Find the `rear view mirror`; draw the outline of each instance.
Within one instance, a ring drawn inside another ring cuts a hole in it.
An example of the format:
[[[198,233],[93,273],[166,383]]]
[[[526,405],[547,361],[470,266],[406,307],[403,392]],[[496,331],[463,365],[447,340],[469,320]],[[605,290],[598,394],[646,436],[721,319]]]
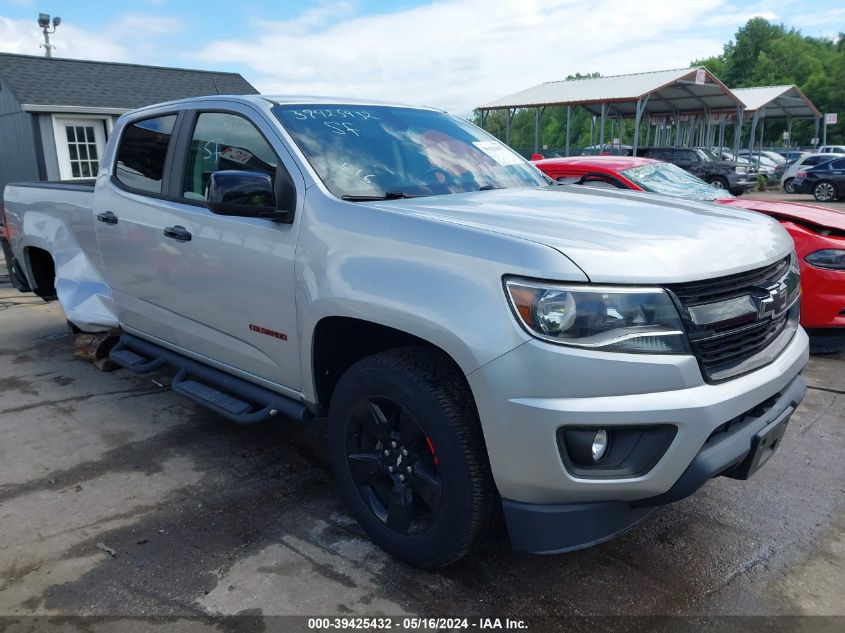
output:
[[[293,208],[280,210],[277,205],[277,198],[272,177],[264,172],[231,170],[213,172],[209,178],[206,200],[206,207],[215,214],[243,217],[253,217],[288,223],[293,221]],[[289,180],[283,184],[292,188],[293,184]],[[290,198],[287,191],[282,197]]]

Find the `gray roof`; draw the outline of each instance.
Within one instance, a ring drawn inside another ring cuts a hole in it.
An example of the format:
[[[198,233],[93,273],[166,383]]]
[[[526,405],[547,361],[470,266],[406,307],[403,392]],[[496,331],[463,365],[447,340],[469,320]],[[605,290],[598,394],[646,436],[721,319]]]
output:
[[[48,58],[34,56],[0,53],[0,75],[20,103],[26,106],[53,106],[116,110],[126,110],[175,99],[218,94],[257,94],[257,90],[238,73],[219,72],[59,58]]]
[[[635,112],[637,100],[649,96],[645,111],[649,114],[670,114],[674,112],[731,111],[742,104],[724,84],[705,68],[686,68],[633,74],[546,82],[480,106],[479,109],[496,109],[566,105],[579,105],[596,114],[600,113],[602,102],[611,104],[609,112],[615,115],[632,116]]]
[[[793,85],[771,86],[733,89],[734,94],[742,100],[747,110],[752,112],[759,111],[763,116],[782,118],[790,117],[801,118],[811,118],[820,117],[821,113],[816,107],[802,92],[797,86]]]

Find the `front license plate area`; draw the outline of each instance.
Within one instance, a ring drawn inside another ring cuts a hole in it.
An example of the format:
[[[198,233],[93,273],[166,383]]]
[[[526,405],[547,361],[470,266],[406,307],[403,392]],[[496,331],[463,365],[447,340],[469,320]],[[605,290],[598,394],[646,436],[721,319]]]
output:
[[[729,476],[738,479],[748,479],[768,461],[780,445],[794,408],[790,406],[777,418],[757,433],[752,439],[750,452],[746,458]]]

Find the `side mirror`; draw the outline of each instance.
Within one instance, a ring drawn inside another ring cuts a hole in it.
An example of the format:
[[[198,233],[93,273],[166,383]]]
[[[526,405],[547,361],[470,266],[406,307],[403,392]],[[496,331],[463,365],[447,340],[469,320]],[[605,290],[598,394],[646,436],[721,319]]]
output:
[[[215,214],[242,217],[253,217],[288,223],[293,221],[295,192],[291,178],[277,178],[278,182],[275,190],[271,176],[263,172],[231,170],[213,172],[209,178],[206,200],[206,207]],[[291,206],[286,209],[278,209],[277,200],[283,200]]]
[[[533,161],[544,160],[545,156],[542,154],[536,153],[532,153],[530,160]]]

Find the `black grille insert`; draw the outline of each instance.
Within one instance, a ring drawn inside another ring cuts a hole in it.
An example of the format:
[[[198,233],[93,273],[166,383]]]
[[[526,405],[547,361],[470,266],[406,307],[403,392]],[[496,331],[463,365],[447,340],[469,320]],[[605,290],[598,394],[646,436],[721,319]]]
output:
[[[709,280],[674,284],[670,288],[683,305],[687,307],[726,300],[732,298],[747,295],[752,289],[767,285],[783,277],[789,268],[789,257],[766,267]]]
[[[770,362],[791,339],[798,322],[797,281],[788,257],[766,267],[705,281],[676,284],[668,287],[679,305],[689,336],[693,352],[698,360],[705,378],[711,382],[717,382],[738,376]],[[783,300],[788,293],[788,301],[777,314],[761,312],[757,317],[739,324],[729,321],[696,325],[690,317],[689,307],[717,303],[744,296],[760,298],[761,291],[777,286]]]

